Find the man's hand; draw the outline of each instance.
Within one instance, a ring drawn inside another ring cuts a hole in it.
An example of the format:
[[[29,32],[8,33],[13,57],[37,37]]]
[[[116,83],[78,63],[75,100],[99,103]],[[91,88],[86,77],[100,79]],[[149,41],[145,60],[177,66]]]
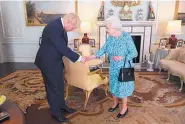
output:
[[[122,59],[122,56],[114,56],[111,58],[115,61],[118,61]]]
[[[87,57],[82,56],[81,61],[83,63],[87,62],[86,61],[86,59]]]

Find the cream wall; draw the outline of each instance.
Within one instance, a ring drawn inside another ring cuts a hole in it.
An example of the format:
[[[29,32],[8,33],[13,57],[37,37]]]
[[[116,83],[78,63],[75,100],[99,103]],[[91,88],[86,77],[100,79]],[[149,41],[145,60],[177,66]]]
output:
[[[0,1],[0,7],[1,11],[0,22],[2,24],[0,28],[2,30],[0,31],[2,43],[3,56],[3,61],[8,62],[33,62],[36,52],[38,48],[38,39],[41,34],[43,27],[26,27],[25,25],[24,16],[23,1]]]
[[[91,22],[92,30],[91,34],[89,34],[90,36],[90,38],[94,38],[96,41],[97,43],[98,41],[98,37],[97,39],[98,33],[98,28],[96,24],[96,20],[100,6],[101,6],[101,1],[95,0],[96,1],[89,0],[85,0],[87,1],[80,0],[78,3],[78,14],[80,18],[83,22],[83,20],[89,21]],[[83,36],[83,34],[80,35]]]
[[[35,56],[37,51],[39,47],[39,37],[41,36],[43,28],[45,27],[41,26],[26,26],[24,12],[24,6],[23,1],[17,0],[13,1],[0,1],[0,33],[1,37],[0,40],[2,44],[0,47],[2,47],[1,51],[0,49],[1,54],[3,50],[3,55],[4,57],[0,60],[7,62],[34,62]],[[72,43],[74,38],[79,37],[79,33],[70,32],[68,33],[69,39],[69,44],[71,41]]]
[[[17,1],[9,1],[4,2],[0,1],[1,16],[0,17],[0,62],[5,61],[14,62],[33,62],[37,51],[39,46],[38,41],[44,27],[42,26],[37,26],[27,27],[25,23],[24,10],[24,8],[23,1]],[[92,29],[91,38],[95,38],[97,43],[98,41],[98,28],[96,25],[96,19],[101,3],[101,1],[95,0],[79,0],[78,3],[78,14],[83,22],[83,20],[90,20],[92,24]],[[165,32],[167,21],[173,19],[175,6],[175,0],[170,0],[172,1],[167,0],[163,0],[158,2],[158,16],[157,14],[158,20],[158,31],[156,34],[156,38],[153,39],[155,40],[159,38],[167,35],[163,32]],[[81,33],[77,33],[72,32],[68,33],[69,43],[73,43],[73,39],[76,38],[81,37],[84,35]],[[182,35],[177,36],[177,37],[185,40],[185,36],[183,35]],[[3,29],[1,24],[3,24],[5,28],[4,30],[5,38],[3,35]],[[183,31],[185,32],[185,27],[183,27]],[[2,23],[2,19],[3,21],[5,23]],[[72,44],[70,47],[72,48]]]
[[[0,63],[3,63],[4,62],[3,51],[2,45],[3,37],[2,25],[0,23]],[[0,17],[0,21],[1,23],[1,19]]]
[[[169,37],[169,34],[167,34],[166,25],[167,27],[167,22],[174,19],[175,6],[176,0],[158,0],[157,15],[157,28],[156,37],[152,39],[154,40],[151,42],[156,42],[154,41],[164,37]],[[101,4],[101,1],[95,0],[96,1],[88,0],[86,2],[82,1],[80,1],[78,5],[79,5],[79,15],[82,20],[91,20],[94,26],[93,25],[92,36],[94,36],[96,39],[98,35],[98,27],[96,25],[96,17],[98,13],[99,8]],[[183,34],[181,35],[180,35],[175,36],[179,39],[184,39],[185,41],[185,35]],[[182,30],[185,34],[185,26],[182,26]],[[95,40],[98,41],[98,40],[99,39]],[[89,11],[86,11],[87,10]]]
[[[176,1],[174,0],[160,0],[158,6],[158,30],[157,34],[159,38],[164,37],[169,37],[169,36],[166,31],[167,24],[168,20],[173,20],[174,16],[175,9],[175,5]],[[185,35],[183,34],[181,35],[180,35],[175,36],[179,39],[184,39],[185,41]],[[185,26],[182,26],[182,30],[185,34]]]
[[[0,63],[3,63],[4,61],[3,53],[2,44],[2,40],[0,38]]]

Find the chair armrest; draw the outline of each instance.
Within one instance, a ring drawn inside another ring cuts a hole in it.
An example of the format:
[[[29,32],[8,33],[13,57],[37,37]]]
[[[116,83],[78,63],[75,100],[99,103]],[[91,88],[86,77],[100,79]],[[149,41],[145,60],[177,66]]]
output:
[[[99,74],[99,76],[103,79],[107,78],[101,73],[101,69],[98,69],[92,72],[89,72],[88,75]]]
[[[107,77],[102,74],[100,74],[98,75],[102,78],[100,79],[105,79]]]
[[[88,73],[88,75],[99,74],[101,73],[101,69],[98,69],[94,71]]]
[[[171,49],[170,48],[169,53],[168,56],[164,59],[173,60],[177,60],[178,56],[179,56],[180,48],[175,48],[177,49]]]

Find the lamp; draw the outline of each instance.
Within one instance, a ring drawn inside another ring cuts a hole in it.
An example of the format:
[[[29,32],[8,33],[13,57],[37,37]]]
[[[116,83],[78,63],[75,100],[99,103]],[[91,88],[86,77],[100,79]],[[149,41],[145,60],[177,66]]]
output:
[[[175,48],[177,42],[177,38],[174,36],[177,34],[182,34],[181,27],[181,20],[174,20],[172,21],[168,21],[167,30],[170,35],[171,33],[171,37],[169,39],[169,43],[171,46],[171,48]]]
[[[88,38],[87,33],[90,33],[91,31],[91,25],[89,21],[82,21],[80,29],[82,30],[80,31],[84,33],[84,37],[82,39],[82,43],[90,44],[89,43],[89,36]]]

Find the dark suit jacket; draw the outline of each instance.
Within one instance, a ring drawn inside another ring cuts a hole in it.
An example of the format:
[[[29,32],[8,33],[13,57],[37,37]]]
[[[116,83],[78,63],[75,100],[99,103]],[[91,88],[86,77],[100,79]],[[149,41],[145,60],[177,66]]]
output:
[[[62,63],[62,57],[65,56],[71,60],[73,62],[77,61],[79,57],[79,55],[71,50],[71,49],[67,47],[67,43],[68,41],[66,32],[65,32],[61,21],[61,17],[50,22],[44,29],[42,35],[42,39],[39,50],[38,51],[36,56],[35,63],[39,68],[43,67],[52,66],[52,64]]]

